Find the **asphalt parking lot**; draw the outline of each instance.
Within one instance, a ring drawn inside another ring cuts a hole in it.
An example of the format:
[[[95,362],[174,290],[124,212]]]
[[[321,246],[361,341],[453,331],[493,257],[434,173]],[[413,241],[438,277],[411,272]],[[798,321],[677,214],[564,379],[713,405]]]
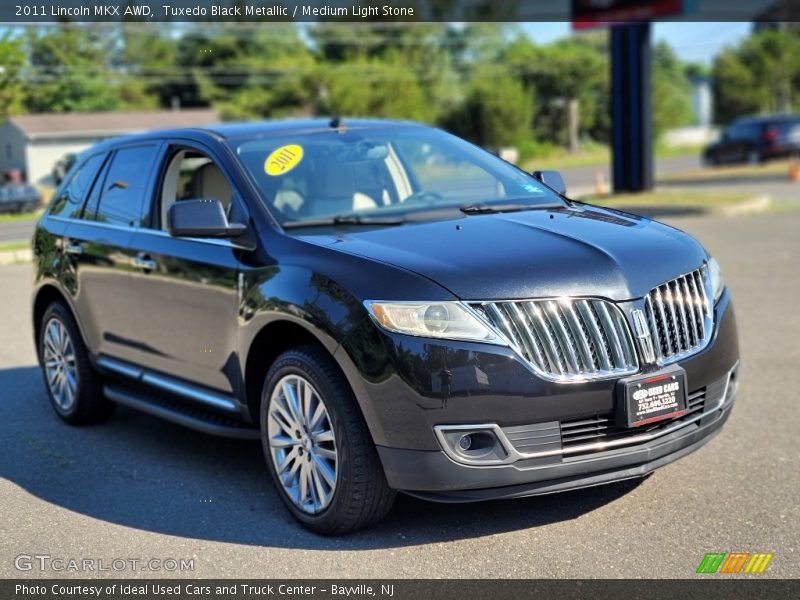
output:
[[[800,343],[800,213],[778,213],[726,219],[682,218],[671,221],[698,236],[721,263],[734,298],[739,324],[743,375],[737,404],[724,432],[699,451],[637,483],[625,483],[543,497],[469,505],[435,505],[402,496],[387,520],[374,529],[343,538],[320,538],[301,529],[288,517],[268,479],[258,444],[212,438],[124,409],[107,424],[76,430],[60,423],[49,408],[35,359],[29,315],[31,265],[0,266],[0,525],[0,577],[86,576],[92,573],[17,571],[14,558],[21,554],[82,559],[195,559],[191,577],[416,577],[433,578],[456,577],[691,577],[706,552],[772,552],[774,557],[763,577],[800,577]],[[105,576],[181,576],[177,573],[124,571]]]

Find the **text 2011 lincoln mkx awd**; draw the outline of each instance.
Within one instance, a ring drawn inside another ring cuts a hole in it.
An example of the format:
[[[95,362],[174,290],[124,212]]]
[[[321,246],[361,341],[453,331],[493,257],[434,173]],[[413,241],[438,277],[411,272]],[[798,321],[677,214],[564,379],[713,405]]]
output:
[[[734,404],[739,358],[734,311],[717,262],[690,235],[650,219],[569,200],[558,172],[527,173],[444,131],[412,123],[368,120],[313,119],[163,131],[106,141],[82,154],[39,222],[34,239],[36,278],[33,306],[36,342],[50,400],[57,414],[71,425],[101,420],[119,403],[215,435],[260,439],[272,479],[289,511],[308,528],[326,534],[344,533],[376,522],[389,511],[397,490],[430,500],[457,502],[536,495],[640,477],[699,448],[722,428]]]

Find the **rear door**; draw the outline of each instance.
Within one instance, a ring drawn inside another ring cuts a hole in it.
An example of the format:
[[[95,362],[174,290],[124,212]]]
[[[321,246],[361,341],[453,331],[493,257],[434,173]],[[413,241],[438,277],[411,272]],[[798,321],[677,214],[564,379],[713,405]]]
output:
[[[70,223],[64,248],[74,279],[75,299],[87,340],[94,353],[130,359],[136,355],[136,336],[131,317],[133,308],[130,291],[130,273],[133,268],[136,254],[131,245],[135,230],[146,216],[145,196],[153,175],[153,169],[160,147],[157,142],[117,148],[108,158],[92,189],[86,205]]]
[[[235,200],[230,178],[220,167],[215,155],[206,147],[181,141],[169,143],[158,170],[159,175],[151,202],[151,218],[148,226],[137,230],[131,243],[133,258],[139,262],[132,273],[131,314],[139,342],[135,361],[148,369],[229,395],[235,395],[240,387],[237,350],[238,310],[239,303],[238,276],[241,252],[227,240],[171,237],[167,230],[168,209],[172,203],[190,199],[217,199],[229,210]]]

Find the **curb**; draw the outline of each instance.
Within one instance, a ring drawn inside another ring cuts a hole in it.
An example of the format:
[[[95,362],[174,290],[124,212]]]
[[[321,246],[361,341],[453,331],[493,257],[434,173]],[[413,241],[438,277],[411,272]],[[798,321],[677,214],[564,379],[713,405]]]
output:
[[[764,194],[760,194],[733,205],[723,206],[696,204],[679,204],[611,205],[607,207],[649,216],[655,216],[674,215],[683,213],[704,216],[712,216],[733,217],[757,214],[768,211],[772,204],[773,200],[771,196]]]
[[[759,195],[736,205],[723,207],[718,211],[725,216],[737,216],[755,214],[766,211],[772,203],[772,198],[768,195]]]
[[[31,262],[33,258],[32,254],[32,250],[28,248],[6,251],[0,251],[0,266],[3,266],[27,262]]]

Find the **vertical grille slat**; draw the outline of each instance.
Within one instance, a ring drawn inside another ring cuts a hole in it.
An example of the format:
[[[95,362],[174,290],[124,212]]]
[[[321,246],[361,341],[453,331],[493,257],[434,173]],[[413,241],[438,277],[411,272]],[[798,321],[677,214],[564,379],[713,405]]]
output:
[[[558,306],[554,301],[548,301],[545,306],[545,314],[552,328],[555,332],[563,355],[567,363],[567,371],[573,374],[577,374],[581,372],[578,362],[577,354],[571,341]]]
[[[682,289],[682,296],[684,300],[684,307],[683,305],[688,337],[687,342],[690,346],[694,346],[698,344],[699,340],[697,336],[696,315],[694,308],[694,304],[689,289],[686,275],[680,279],[679,285]]]
[[[670,341],[672,354],[678,354],[680,350],[680,336],[679,327],[676,315],[673,296],[669,284],[665,284],[663,287],[665,288],[664,295],[667,305],[670,330]]]
[[[711,314],[707,309],[707,296],[704,281],[704,270],[700,268],[654,288],[645,299],[645,308],[654,344],[657,349],[658,361],[662,362],[666,360],[673,361],[701,349],[706,344],[713,326]]]
[[[707,295],[704,282],[705,276],[705,269],[700,269],[693,273],[702,302],[705,314],[710,317],[712,314],[712,307]]]
[[[682,292],[680,288],[680,279],[676,279],[674,282],[674,296],[676,300],[676,311],[679,317],[679,322],[683,347],[688,347],[692,345],[689,334],[685,311],[684,301]]]
[[[545,364],[545,360],[539,344],[532,332],[525,314],[516,304],[511,304],[510,309],[515,323],[519,332],[524,345],[527,351],[530,352],[537,364]]]
[[[653,302],[649,294],[645,299],[645,310],[651,333],[656,358],[657,362],[663,359],[661,334],[658,327],[654,310]]]
[[[534,327],[534,333],[541,341],[545,352],[552,367],[547,371],[560,375],[565,372],[561,362],[555,341],[543,317],[541,308],[534,302],[527,302],[522,304],[526,311],[531,317],[531,321]]]
[[[661,341],[663,353],[667,358],[673,354],[671,347],[669,328],[667,324],[666,312],[663,299],[661,295],[660,288],[656,288],[650,295],[655,305],[658,309],[658,318],[660,319],[659,334]]]
[[[627,375],[636,371],[638,366],[633,340],[621,310],[610,302],[594,299],[563,298],[557,299],[475,303],[474,307],[480,311],[536,370],[555,380],[564,381]]]
[[[693,310],[695,311],[696,319],[696,326],[697,338],[701,341],[704,337],[704,330],[703,326],[704,312],[704,308],[702,304],[702,299],[696,284],[694,274],[688,276],[690,284],[690,288],[693,300]]]
[[[600,363],[600,368],[607,371],[612,369],[612,366],[609,354],[606,348],[606,342],[600,329],[600,325],[586,300],[580,300],[576,302],[582,320],[586,325],[592,340],[592,343]]]
[[[612,353],[614,357],[615,364],[625,364],[625,361],[620,338],[615,328],[608,309],[605,302],[597,301],[593,304],[603,325],[604,329],[607,333]]]
[[[585,371],[593,371],[597,369],[594,357],[591,349],[589,345],[589,341],[584,329],[578,319],[573,303],[564,303],[562,306],[562,311],[566,318],[570,329],[579,351],[583,365]]]

